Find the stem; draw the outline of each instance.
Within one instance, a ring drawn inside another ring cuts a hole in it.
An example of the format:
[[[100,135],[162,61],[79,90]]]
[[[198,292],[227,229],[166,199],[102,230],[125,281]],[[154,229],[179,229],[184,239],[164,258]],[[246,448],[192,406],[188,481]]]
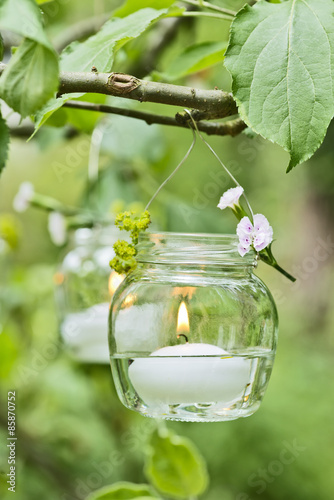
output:
[[[271,267],[273,267],[290,280],[290,281],[295,282],[296,280],[296,278],[294,277],[286,271],[280,266],[276,263]]]
[[[262,261],[268,265],[274,268],[287,278],[292,282],[296,282],[296,278],[294,277],[277,264],[277,262],[273,263],[272,263],[261,257],[261,254],[259,254],[260,256],[260,260]]]
[[[64,107],[114,114],[116,114],[145,121],[148,125],[157,124],[189,129],[188,123],[183,118],[179,119],[179,113],[176,117],[166,116],[130,109],[115,107],[111,106],[78,101],[67,101],[64,105]],[[197,125],[201,131],[209,135],[227,136],[225,135],[235,136],[237,135],[246,128],[246,124],[239,118],[222,123],[212,122],[199,122]]]
[[[195,0],[182,0],[183,3],[186,3],[193,6],[200,7],[204,7],[211,10],[223,13],[232,17],[234,17],[235,16],[237,12],[221,7],[215,5],[210,3],[203,0],[199,2]]]
[[[232,17],[224,14],[215,13],[198,11],[183,11],[185,12],[176,13],[172,13],[171,12],[170,17],[204,17],[220,19],[225,20],[232,21],[233,19]]]
[[[271,244],[263,250],[258,254],[260,259],[261,260],[268,265],[275,268],[277,270],[292,282],[294,282],[297,280],[293,276],[286,271],[280,266],[278,264],[272,253],[271,246]]]

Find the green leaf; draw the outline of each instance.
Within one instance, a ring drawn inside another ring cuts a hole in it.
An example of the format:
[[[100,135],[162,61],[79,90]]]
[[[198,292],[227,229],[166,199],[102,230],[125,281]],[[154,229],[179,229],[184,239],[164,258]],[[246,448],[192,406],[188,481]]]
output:
[[[22,117],[33,114],[45,104],[55,92],[58,86],[58,60],[57,55],[47,37],[44,30],[40,9],[33,0],[0,0],[0,28],[12,31],[19,34],[25,38],[12,57],[0,80],[0,96],[16,111],[20,113]]]
[[[113,18],[105,23],[99,32],[82,43],[75,42],[67,47],[61,57],[60,64],[62,71],[90,71],[93,65],[101,72],[110,71],[112,66],[115,49],[118,50],[128,41],[137,37],[150,26],[150,24],[162,16],[168,10],[164,9],[157,10],[149,8],[144,8],[124,18]]]
[[[7,158],[8,154],[8,150],[10,138],[9,130],[5,121],[0,112],[0,173],[1,173],[5,165]]]
[[[58,85],[58,62],[54,53],[44,46],[32,40],[25,39],[12,57],[9,64],[0,79],[0,95],[8,104],[12,109],[20,113],[22,117],[35,113],[39,109],[47,102],[57,89]]]
[[[167,9],[155,10],[157,9],[146,8],[138,11],[124,18],[114,18],[105,23],[99,32],[82,43],[76,42],[69,45],[63,52],[61,56],[60,65],[62,71],[91,71],[92,66],[96,66],[99,72],[111,71],[115,52],[130,40],[137,37],[151,25],[155,21],[162,17],[167,11]],[[67,100],[82,97],[82,93],[64,94],[61,98],[57,99],[53,98],[38,115],[36,118],[34,135],[38,130],[56,110],[60,108]]]
[[[274,4],[262,1],[251,7],[247,5],[238,13],[232,24],[229,45],[225,59],[225,64],[233,79],[233,93],[239,108],[240,115],[255,132],[280,145],[291,154],[291,158],[288,170],[311,157],[321,144],[334,112],[333,90],[334,44],[334,0],[290,0],[279,4]]]
[[[171,80],[175,80],[196,72],[200,71],[223,61],[227,44],[224,42],[204,42],[195,44],[187,48],[173,60],[168,69],[161,74],[166,79]]]
[[[128,0],[119,8],[113,12],[113,16],[122,18],[127,16],[141,9],[148,8],[158,9],[162,9],[169,8],[173,4],[174,4],[176,0],[141,0],[139,3],[138,0]]]
[[[204,492],[208,484],[208,476],[204,460],[197,449],[191,441],[185,438],[180,437],[166,430],[160,430],[153,433],[151,440],[151,447],[145,469],[146,474],[153,486],[165,494],[181,498],[186,498],[199,495]]]
[[[24,37],[31,39],[45,46],[52,50],[52,46],[47,37],[44,30],[41,12],[39,8],[33,0],[0,0],[0,29],[5,29],[19,34]]]
[[[149,485],[143,484],[138,485],[133,483],[125,482],[119,482],[111,486],[107,486],[100,489],[94,492],[87,497],[87,500],[130,500],[134,499],[141,500],[147,499],[158,498],[153,492],[151,487]]]

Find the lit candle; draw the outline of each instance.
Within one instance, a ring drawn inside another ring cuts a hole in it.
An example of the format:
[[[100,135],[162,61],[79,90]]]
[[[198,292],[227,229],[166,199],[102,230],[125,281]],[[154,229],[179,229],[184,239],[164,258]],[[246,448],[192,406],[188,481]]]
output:
[[[66,316],[61,326],[61,334],[65,343],[70,349],[75,358],[83,362],[100,363],[109,364],[108,327],[109,303],[105,303],[97,304],[85,310],[75,313],[71,313]],[[108,286],[111,297],[124,278],[113,270],[109,277]]]
[[[154,404],[200,404],[219,403],[226,407],[241,399],[250,380],[251,372],[251,360],[233,356],[223,349],[213,345],[204,343],[189,343],[186,335],[189,331],[189,321],[186,306],[183,301],[179,307],[178,320],[178,337],[185,336],[187,341],[185,344],[165,347],[152,352],[149,358],[136,358],[129,367],[129,377],[137,393],[147,405]]]

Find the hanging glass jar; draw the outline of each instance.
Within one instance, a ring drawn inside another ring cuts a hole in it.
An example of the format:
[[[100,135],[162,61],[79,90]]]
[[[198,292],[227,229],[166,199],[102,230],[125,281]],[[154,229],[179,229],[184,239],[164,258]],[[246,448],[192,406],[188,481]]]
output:
[[[60,327],[60,333],[65,346],[72,356],[79,361],[94,363],[109,363],[108,340],[108,317],[110,300],[114,292],[124,278],[110,269],[109,262],[114,256],[113,245],[120,235],[118,230],[113,226],[111,227],[89,229],[85,228],[77,230],[74,235],[74,247],[64,258],[55,276],[56,290],[56,302],[58,307]]]
[[[251,415],[258,409],[266,389],[272,369],[276,349],[278,318],[273,298],[265,285],[253,272],[256,262],[254,252],[241,258],[237,251],[238,240],[236,236],[169,233],[151,234],[141,234],[138,249],[139,268],[125,279],[114,295],[111,308],[109,342],[112,371],[118,395],[125,406],[146,416],[188,421],[223,421]]]

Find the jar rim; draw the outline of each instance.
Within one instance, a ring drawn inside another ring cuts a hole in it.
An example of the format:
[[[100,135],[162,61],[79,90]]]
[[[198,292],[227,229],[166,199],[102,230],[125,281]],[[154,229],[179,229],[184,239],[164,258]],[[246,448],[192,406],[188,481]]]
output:
[[[256,264],[256,252],[252,249],[242,258],[238,251],[239,238],[234,234],[194,233],[162,232],[153,233],[151,232],[147,232],[139,234],[137,261],[145,263],[183,264],[216,265],[246,267],[254,267]]]

